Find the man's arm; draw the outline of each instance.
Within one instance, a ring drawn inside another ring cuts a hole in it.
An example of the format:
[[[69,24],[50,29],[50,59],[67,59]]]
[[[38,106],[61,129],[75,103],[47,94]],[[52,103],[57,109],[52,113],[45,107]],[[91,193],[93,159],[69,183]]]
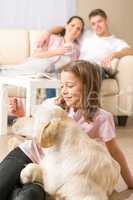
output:
[[[133,55],[133,49],[129,48],[125,48],[117,52],[114,52],[112,56],[114,57],[112,58],[119,58],[130,55]]]
[[[121,58],[125,56],[132,55],[133,55],[133,49],[129,48],[125,48],[119,51],[115,52],[114,52],[110,55],[104,58],[101,63],[101,66],[107,68],[111,67],[111,61],[115,58]]]
[[[62,26],[56,26],[52,28],[49,30],[50,33],[55,34],[60,34],[63,30],[64,32],[64,27]]]

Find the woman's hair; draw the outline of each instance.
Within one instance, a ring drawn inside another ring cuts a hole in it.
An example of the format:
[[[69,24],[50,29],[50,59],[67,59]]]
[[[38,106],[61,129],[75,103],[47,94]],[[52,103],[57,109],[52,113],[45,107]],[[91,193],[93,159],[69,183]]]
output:
[[[84,30],[84,20],[79,16],[75,16],[77,15],[70,17],[68,21],[67,20],[67,24],[72,23],[70,22],[74,19],[79,19],[80,20],[82,24],[82,27],[81,34]],[[65,34],[65,28],[62,27],[62,30],[58,33],[62,36],[66,35]]]
[[[100,106],[100,98],[101,80],[101,71],[99,66],[95,64],[93,64],[87,61],[81,60],[76,60],[78,61],[73,61],[67,64],[62,67],[61,72],[63,71],[67,72],[71,72],[81,81],[82,89],[82,95],[81,93],[82,99],[82,103],[83,113],[86,120],[93,120],[93,118],[95,114]],[[62,101],[63,103],[63,100]]]
[[[104,17],[102,18],[107,19],[107,15],[104,10],[100,9],[95,9],[91,11],[89,15],[89,19],[93,18],[91,17],[99,16]]]

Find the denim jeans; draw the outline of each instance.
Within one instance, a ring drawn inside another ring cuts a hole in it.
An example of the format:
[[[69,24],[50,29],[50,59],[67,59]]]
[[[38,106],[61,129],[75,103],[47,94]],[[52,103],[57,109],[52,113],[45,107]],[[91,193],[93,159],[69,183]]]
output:
[[[105,69],[103,68],[101,68],[101,76],[102,80],[108,79],[109,77]]]
[[[56,89],[52,88],[48,89],[46,89],[46,98],[51,98],[56,96]]]
[[[3,200],[45,200],[45,193],[42,187],[37,184],[32,183],[30,184],[22,185],[20,181],[20,173],[21,171],[27,164],[32,162],[23,152],[18,146],[17,148],[10,152],[0,164],[0,199]]]

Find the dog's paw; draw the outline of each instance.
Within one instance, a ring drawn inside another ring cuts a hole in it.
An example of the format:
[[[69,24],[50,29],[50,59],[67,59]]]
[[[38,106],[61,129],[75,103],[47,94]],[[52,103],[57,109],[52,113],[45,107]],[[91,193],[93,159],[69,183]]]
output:
[[[23,184],[36,182],[43,183],[43,176],[42,171],[39,165],[37,164],[32,163],[28,164],[24,169],[23,168],[20,174],[20,179]]]

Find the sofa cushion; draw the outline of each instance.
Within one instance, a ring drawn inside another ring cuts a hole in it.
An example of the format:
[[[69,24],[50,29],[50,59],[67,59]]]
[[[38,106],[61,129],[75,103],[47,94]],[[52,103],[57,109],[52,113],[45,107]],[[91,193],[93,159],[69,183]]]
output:
[[[104,81],[103,79],[101,90],[101,95],[104,96],[115,95],[119,93],[119,88],[116,80],[114,79],[105,79]]]
[[[16,64],[23,61],[25,58],[29,56],[29,36],[28,31],[24,30],[18,30],[12,29],[14,30],[2,29],[4,30],[0,30],[0,64],[7,64],[5,65],[12,64]]]

